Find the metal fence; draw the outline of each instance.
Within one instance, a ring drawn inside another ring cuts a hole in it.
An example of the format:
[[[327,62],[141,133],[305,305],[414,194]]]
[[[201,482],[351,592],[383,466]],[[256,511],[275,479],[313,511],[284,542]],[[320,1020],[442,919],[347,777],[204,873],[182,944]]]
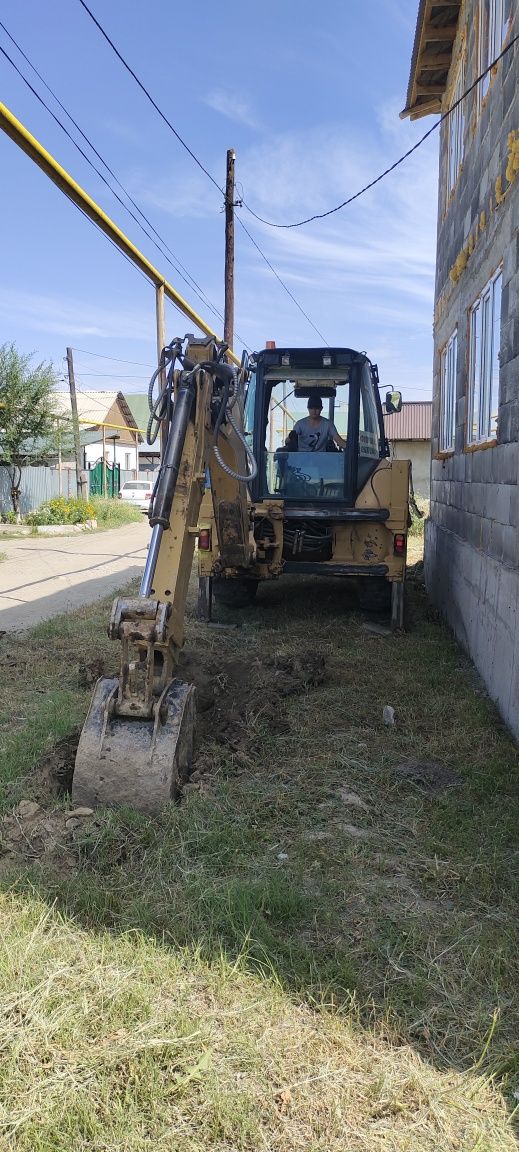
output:
[[[46,501],[61,494],[66,498],[77,495],[76,476],[75,468],[64,466],[61,471],[61,481],[57,468],[42,466],[27,466],[22,469],[20,509],[22,516],[29,512],[34,510]],[[0,513],[5,514],[12,509],[10,494],[10,480],[7,466],[0,466]],[[134,478],[134,471],[120,470],[120,484]],[[143,473],[141,478],[148,478],[148,473]]]

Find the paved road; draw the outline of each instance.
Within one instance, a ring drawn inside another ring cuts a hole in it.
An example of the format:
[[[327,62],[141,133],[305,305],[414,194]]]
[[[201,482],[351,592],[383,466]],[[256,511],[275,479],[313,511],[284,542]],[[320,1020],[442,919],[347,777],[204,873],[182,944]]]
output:
[[[0,563],[0,630],[14,631],[32,626],[40,621],[82,605],[92,603],[112,593],[142,572],[150,533],[148,522],[143,517],[143,524],[132,523],[123,527],[93,534],[84,534],[67,537],[48,537],[8,539],[0,538],[0,552],[8,557]]]

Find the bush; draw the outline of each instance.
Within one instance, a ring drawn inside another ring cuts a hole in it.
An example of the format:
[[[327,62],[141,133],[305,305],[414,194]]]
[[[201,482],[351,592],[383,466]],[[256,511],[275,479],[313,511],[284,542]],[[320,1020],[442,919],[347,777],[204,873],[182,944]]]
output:
[[[409,536],[419,537],[423,537],[425,522],[429,514],[429,500],[417,494],[416,499],[416,504],[422,516],[417,515],[415,510],[411,505],[410,509],[412,522],[409,531]]]
[[[146,519],[140,509],[133,506],[128,501],[98,497],[93,497],[91,503],[94,510],[93,514],[97,520],[99,527],[116,527],[131,522],[142,522]]]
[[[77,524],[84,523],[95,518],[96,514],[93,503],[73,497],[68,498],[58,497],[45,502],[35,511],[25,517],[25,523],[34,526]]]

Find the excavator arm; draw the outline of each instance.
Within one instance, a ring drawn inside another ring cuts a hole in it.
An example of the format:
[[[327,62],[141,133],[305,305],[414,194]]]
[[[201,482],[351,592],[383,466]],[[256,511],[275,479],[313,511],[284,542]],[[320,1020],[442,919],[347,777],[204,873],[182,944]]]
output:
[[[190,338],[184,353],[180,339],[172,343],[166,393],[154,410],[167,418],[163,421],[164,448],[149,515],[152,534],[138,597],[114,601],[108,635],[120,644],[120,677],[98,680],[78,746],[72,789],[73,803],[93,806],[126,804],[152,814],[175,795],[189,771],[194,739],[194,687],[175,678],[176,657],[184,642],[185,611],[201,502],[210,475],[219,552],[224,566],[246,569],[254,558],[247,483],[256,467],[242,434],[242,392],[244,375],[224,362],[225,345]],[[177,359],[183,367],[174,370]]]

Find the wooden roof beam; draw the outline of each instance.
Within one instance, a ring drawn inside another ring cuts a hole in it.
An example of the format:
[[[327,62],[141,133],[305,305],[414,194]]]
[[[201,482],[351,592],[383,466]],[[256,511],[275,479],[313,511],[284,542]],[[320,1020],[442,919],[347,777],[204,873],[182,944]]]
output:
[[[426,58],[422,58],[419,65],[419,72],[426,71],[431,71],[440,68],[450,66],[452,59],[451,53],[440,53],[435,56],[431,56]]]
[[[441,85],[424,85],[416,84],[414,87],[415,96],[419,96],[442,97],[445,91],[445,84]]]
[[[455,40],[457,32],[457,25],[449,25],[441,27],[436,25],[430,25],[424,32],[422,39],[422,43],[451,42]]]

